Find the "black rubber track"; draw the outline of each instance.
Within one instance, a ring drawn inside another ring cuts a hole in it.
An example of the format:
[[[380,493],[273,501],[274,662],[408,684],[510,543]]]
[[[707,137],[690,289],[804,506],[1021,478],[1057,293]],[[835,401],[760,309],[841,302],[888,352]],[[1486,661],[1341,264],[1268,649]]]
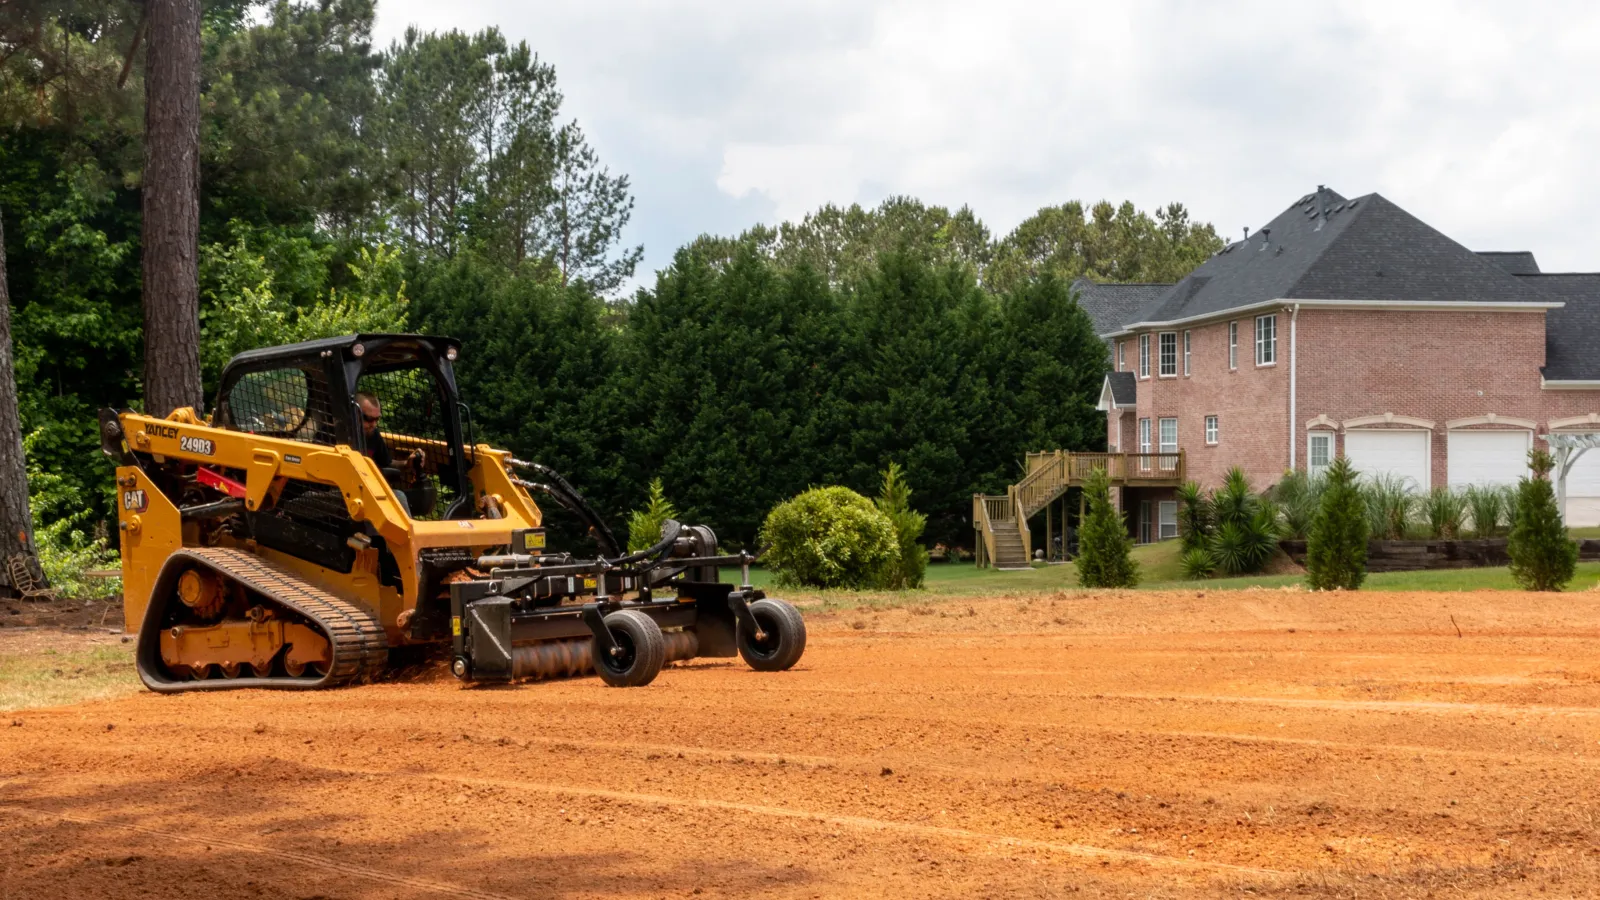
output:
[[[140,629],[135,663],[142,682],[151,690],[164,693],[251,688],[310,689],[339,686],[369,680],[383,672],[387,664],[388,648],[384,629],[374,614],[363,605],[339,598],[307,582],[291,570],[248,552],[225,548],[187,548],[173,553],[164,564]],[[247,678],[180,680],[167,675],[160,657],[161,622],[166,603],[175,602],[176,581],[183,570],[190,567],[208,568],[314,623],[332,643],[333,661],[327,674],[321,677],[256,676]]]

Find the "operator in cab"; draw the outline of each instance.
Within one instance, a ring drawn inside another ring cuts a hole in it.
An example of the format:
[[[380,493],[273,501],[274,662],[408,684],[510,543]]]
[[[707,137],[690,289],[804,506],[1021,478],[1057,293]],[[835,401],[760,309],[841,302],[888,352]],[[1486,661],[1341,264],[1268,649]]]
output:
[[[381,403],[375,395],[365,392],[359,392],[355,395],[360,415],[365,447],[364,453],[374,460],[381,469],[393,469],[394,465],[392,454],[385,441],[379,428],[382,412]]]

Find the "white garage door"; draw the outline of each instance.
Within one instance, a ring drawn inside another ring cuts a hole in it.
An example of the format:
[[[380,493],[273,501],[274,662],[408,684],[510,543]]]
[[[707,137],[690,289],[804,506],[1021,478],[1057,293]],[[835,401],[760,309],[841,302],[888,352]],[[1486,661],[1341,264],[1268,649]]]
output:
[[[1519,430],[1515,431],[1453,431],[1448,434],[1447,463],[1449,486],[1464,487],[1470,485],[1510,485],[1528,474],[1527,452],[1531,444],[1531,432]]]
[[[1600,449],[1589,449],[1580,457],[1569,472],[1566,486],[1567,492],[1567,513],[1566,520],[1569,527],[1586,527],[1600,525]]]
[[[1391,474],[1408,479],[1420,492],[1430,488],[1429,433],[1421,431],[1377,430],[1370,431],[1352,430],[1345,435],[1345,454],[1358,472],[1367,477]]]

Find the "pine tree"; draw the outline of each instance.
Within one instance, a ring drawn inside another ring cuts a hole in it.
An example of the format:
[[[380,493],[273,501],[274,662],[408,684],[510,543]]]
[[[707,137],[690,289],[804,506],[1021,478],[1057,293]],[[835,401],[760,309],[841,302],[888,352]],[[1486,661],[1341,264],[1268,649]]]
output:
[[[894,526],[899,552],[885,568],[882,588],[896,590],[922,587],[929,557],[919,540],[926,526],[927,517],[911,508],[911,489],[900,466],[891,461],[888,468],[883,471],[880,493],[874,502]]]
[[[1577,543],[1568,538],[1549,477],[1554,462],[1549,453],[1541,448],[1529,451],[1531,475],[1520,480],[1517,490],[1517,500],[1508,549],[1511,560],[1510,571],[1517,583],[1527,590],[1558,591],[1574,577],[1578,551]]]
[[[1109,496],[1109,479],[1104,469],[1093,469],[1086,480],[1084,491],[1089,503],[1088,513],[1080,528],[1079,539],[1080,552],[1076,561],[1080,586],[1106,588],[1135,586],[1138,580],[1137,563],[1131,559],[1132,540],[1122,516],[1112,508]]]
[[[667,498],[660,478],[651,479],[646,507],[633,512],[629,518],[628,533],[628,552],[634,553],[647,549],[662,540],[662,527],[666,520],[678,517],[677,511]]]
[[[1347,458],[1341,457],[1333,461],[1326,473],[1322,494],[1308,534],[1307,583],[1310,588],[1321,590],[1342,589],[1355,590],[1365,578],[1369,523],[1365,502],[1356,485],[1357,475]]]

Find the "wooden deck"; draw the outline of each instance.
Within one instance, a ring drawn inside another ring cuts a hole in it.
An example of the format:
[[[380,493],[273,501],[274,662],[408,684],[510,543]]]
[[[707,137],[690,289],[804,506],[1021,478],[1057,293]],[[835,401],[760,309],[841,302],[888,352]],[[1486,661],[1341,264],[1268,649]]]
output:
[[[1032,539],[1027,520],[1075,486],[1081,487],[1092,470],[1101,469],[1106,471],[1113,486],[1136,487],[1177,487],[1185,481],[1185,461],[1183,450],[1172,453],[1073,452],[1059,450],[1027,453],[1027,476],[1008,488],[1005,495],[974,495],[973,522],[977,537],[978,565],[991,564],[999,568],[1026,568],[1032,559]]]

